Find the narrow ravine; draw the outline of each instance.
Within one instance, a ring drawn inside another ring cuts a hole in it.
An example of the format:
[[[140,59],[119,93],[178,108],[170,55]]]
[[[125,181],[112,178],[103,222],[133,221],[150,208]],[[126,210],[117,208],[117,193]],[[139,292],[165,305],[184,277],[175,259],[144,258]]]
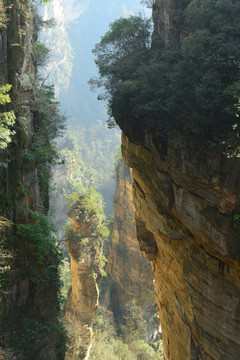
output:
[[[135,0],[118,1],[106,0],[102,3],[96,0],[0,0],[0,360],[238,360],[240,352],[240,275],[240,115],[239,111],[240,87],[240,2],[233,0]]]

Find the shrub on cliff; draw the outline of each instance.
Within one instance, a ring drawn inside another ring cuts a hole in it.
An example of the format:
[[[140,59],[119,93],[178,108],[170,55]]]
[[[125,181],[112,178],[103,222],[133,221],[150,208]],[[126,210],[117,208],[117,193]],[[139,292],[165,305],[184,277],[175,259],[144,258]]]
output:
[[[5,149],[11,141],[11,136],[15,135],[15,131],[11,128],[15,123],[16,118],[13,110],[1,112],[1,107],[11,102],[11,101],[10,97],[8,93],[11,89],[12,86],[10,84],[6,84],[6,85],[0,87],[0,149]]]
[[[0,264],[1,296],[8,294],[8,289],[9,285],[12,281],[11,276],[19,281],[20,275],[23,280],[20,285],[24,287],[24,296],[19,296],[18,305],[16,311],[9,314],[4,312],[0,314],[1,320],[0,332],[6,335],[6,344],[9,344],[15,355],[27,354],[27,358],[41,359],[41,351],[46,347],[48,343],[55,339],[58,355],[58,359],[63,359],[65,351],[65,332],[62,326],[57,319],[60,307],[60,292],[61,284],[58,267],[62,259],[62,255],[56,245],[56,240],[53,233],[54,227],[49,218],[40,212],[29,210],[27,215],[28,223],[24,223],[16,225],[16,235],[9,238],[4,239],[3,244],[0,239],[0,250],[1,254],[8,258],[8,268],[10,267],[9,259],[10,257],[12,265],[12,269],[7,270],[2,258]],[[13,251],[13,259],[11,259],[11,254],[7,248],[13,249],[12,244],[21,243],[21,252]],[[16,266],[23,257],[26,262],[23,270],[19,273]],[[32,308],[32,297],[34,293],[35,307]],[[46,303],[43,302],[47,291],[48,297]]]
[[[0,29],[5,28],[6,26],[6,24],[8,20],[6,14],[7,7],[6,6],[3,2],[3,0],[0,0]]]

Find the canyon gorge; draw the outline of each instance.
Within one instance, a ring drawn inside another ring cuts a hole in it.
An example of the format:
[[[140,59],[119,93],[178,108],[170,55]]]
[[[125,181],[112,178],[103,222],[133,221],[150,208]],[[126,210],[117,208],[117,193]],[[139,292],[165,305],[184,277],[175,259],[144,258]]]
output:
[[[40,28],[50,25],[39,16],[36,4],[28,0],[0,1],[0,281],[0,359],[38,360],[96,360],[103,356],[107,359],[222,360],[236,360],[240,358],[240,169],[239,144],[239,54],[240,30],[237,20],[240,13],[240,4],[233,0],[166,0],[144,1],[151,7],[153,21],[132,15],[115,20],[93,51],[100,76],[90,82],[91,86],[105,87],[110,127],[117,124],[122,132],[121,145],[122,155],[115,160],[115,194],[113,198],[113,217],[105,218],[102,199],[93,186],[106,196],[108,213],[110,212],[108,188],[112,190],[110,159],[118,137],[117,133],[101,142],[96,140],[97,135],[104,132],[101,122],[83,130],[74,125],[60,151],[56,146],[56,139],[63,134],[66,120],[60,112],[53,86],[40,77],[40,71],[48,56],[48,50],[39,39]],[[60,292],[65,279],[60,273],[63,257],[71,284],[64,295]],[[56,237],[51,219],[61,220]],[[51,216],[50,197],[55,200],[56,214]],[[51,176],[55,176],[57,192],[51,191]]]

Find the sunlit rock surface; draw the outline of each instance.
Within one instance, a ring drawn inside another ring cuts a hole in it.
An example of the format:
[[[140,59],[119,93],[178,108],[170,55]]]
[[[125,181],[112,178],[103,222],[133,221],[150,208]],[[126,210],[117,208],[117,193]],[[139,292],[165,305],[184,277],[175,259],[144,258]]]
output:
[[[234,360],[240,357],[240,303],[239,299],[240,289],[240,243],[239,234],[230,219],[234,213],[239,214],[240,191],[240,159],[227,157],[209,148],[203,139],[190,139],[176,132],[166,137],[156,126],[151,128],[151,119],[125,119],[118,116],[116,121],[124,133],[122,142],[123,158],[133,170],[133,195],[136,212],[138,237],[141,248],[151,262],[155,276],[156,298],[162,328],[165,360]],[[178,5],[183,9],[190,1],[166,0],[156,0],[153,7],[154,33],[156,37],[171,28],[171,15]],[[180,29],[179,37],[184,36],[184,29]]]
[[[99,296],[98,285],[101,280],[99,265],[99,259],[102,249],[102,239],[96,236],[96,230],[99,225],[95,211],[87,211],[85,207],[80,201],[75,204],[68,213],[71,219],[73,226],[72,230],[68,230],[67,234],[66,243],[71,263],[71,269],[72,287],[69,291],[65,307],[65,322],[69,340],[69,345],[65,360],[88,359],[90,349],[92,342],[92,324],[95,311],[98,306],[98,300]]]
[[[138,237],[143,250],[151,261],[155,276],[156,292],[156,299],[162,327],[165,359],[172,360],[204,359],[217,360],[223,359],[234,360],[239,358],[240,350],[240,304],[239,300],[240,288],[240,241],[229,219],[229,213],[239,204],[240,182],[240,158],[228,158],[203,148],[201,152],[190,151],[189,139],[178,133],[173,134],[163,143],[156,133],[146,132],[143,141],[137,145],[123,135],[122,146],[124,158],[128,165],[133,168],[133,185],[134,201],[138,223]]]

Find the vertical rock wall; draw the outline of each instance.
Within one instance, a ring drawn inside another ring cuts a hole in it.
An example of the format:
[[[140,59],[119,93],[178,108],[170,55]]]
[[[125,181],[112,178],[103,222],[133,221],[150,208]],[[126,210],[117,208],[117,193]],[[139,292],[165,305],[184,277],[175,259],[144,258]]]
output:
[[[240,303],[239,299],[240,289],[240,246],[239,223],[240,185],[240,158],[230,157],[208,147],[206,139],[189,138],[174,130],[170,135],[163,134],[158,127],[152,128],[149,119],[125,119],[118,117],[117,122],[123,131],[122,147],[124,160],[133,170],[133,193],[137,222],[137,235],[142,249],[151,262],[155,276],[156,298],[162,328],[165,360],[234,360],[239,358],[240,350]],[[174,29],[174,33],[180,41],[184,33],[181,22],[174,28],[173,11],[182,12],[189,1],[156,0],[153,7],[154,35],[164,37],[168,30]]]
[[[57,328],[58,324],[57,316],[58,300],[57,290],[48,277],[51,272],[57,283],[57,269],[55,265],[50,269],[54,255],[48,254],[43,266],[34,247],[29,238],[18,235],[16,229],[19,224],[28,225],[36,223],[31,217],[29,210],[34,212],[41,201],[38,168],[38,161],[28,161],[25,155],[31,150],[34,143],[34,135],[38,129],[37,104],[35,93],[35,74],[33,62],[33,42],[34,22],[36,15],[36,10],[30,0],[14,0],[10,3],[4,0],[4,4],[8,3],[6,28],[0,29],[0,85],[8,84],[12,85],[10,109],[14,110],[16,117],[14,128],[16,134],[6,150],[1,151],[0,182],[1,189],[0,200],[0,215],[12,220],[12,232],[0,234],[13,257],[6,284],[3,276],[1,280],[1,310],[4,320],[1,325],[1,335],[4,349],[10,343],[15,349],[15,358],[28,359],[54,360],[62,358],[60,354],[61,342]],[[33,281],[34,276],[44,285],[41,291]],[[39,264],[36,273],[34,273],[35,265]]]
[[[106,267],[108,275],[107,282],[111,281],[108,292],[105,296],[110,298],[105,300],[112,309],[115,316],[123,311],[133,303],[143,309],[146,319],[145,340],[150,342],[158,338],[159,326],[154,315],[157,311],[153,295],[154,291],[153,276],[149,262],[145,258],[139,251],[139,245],[136,238],[135,211],[132,195],[132,173],[123,160],[120,160],[116,169],[116,188],[113,203],[114,216],[108,249],[108,255],[109,262]]]
[[[199,153],[190,151],[189,139],[178,133],[172,134],[163,145],[155,133],[146,132],[144,143],[136,145],[124,135],[122,147],[124,158],[128,165],[133,168],[133,188],[136,216],[141,225],[138,229],[138,238],[144,242],[146,251],[151,254],[152,265],[155,276],[156,298],[163,333],[164,355],[166,360],[205,360],[238,359],[240,352],[240,304],[239,300],[240,288],[240,240],[229,218],[229,213],[237,211],[240,198],[240,158],[227,158],[202,147]]]
[[[79,200],[71,209],[69,213],[73,227],[67,234],[66,242],[71,264],[71,270],[72,286],[68,294],[65,307],[65,323],[68,334],[69,344],[65,359],[70,360],[88,359],[92,343],[92,325],[95,312],[98,306],[98,302],[99,294],[98,285],[101,280],[101,275],[100,268],[102,249],[103,244],[101,236],[97,235],[97,230],[100,224],[97,219],[97,215],[95,211],[88,211],[86,207]]]

